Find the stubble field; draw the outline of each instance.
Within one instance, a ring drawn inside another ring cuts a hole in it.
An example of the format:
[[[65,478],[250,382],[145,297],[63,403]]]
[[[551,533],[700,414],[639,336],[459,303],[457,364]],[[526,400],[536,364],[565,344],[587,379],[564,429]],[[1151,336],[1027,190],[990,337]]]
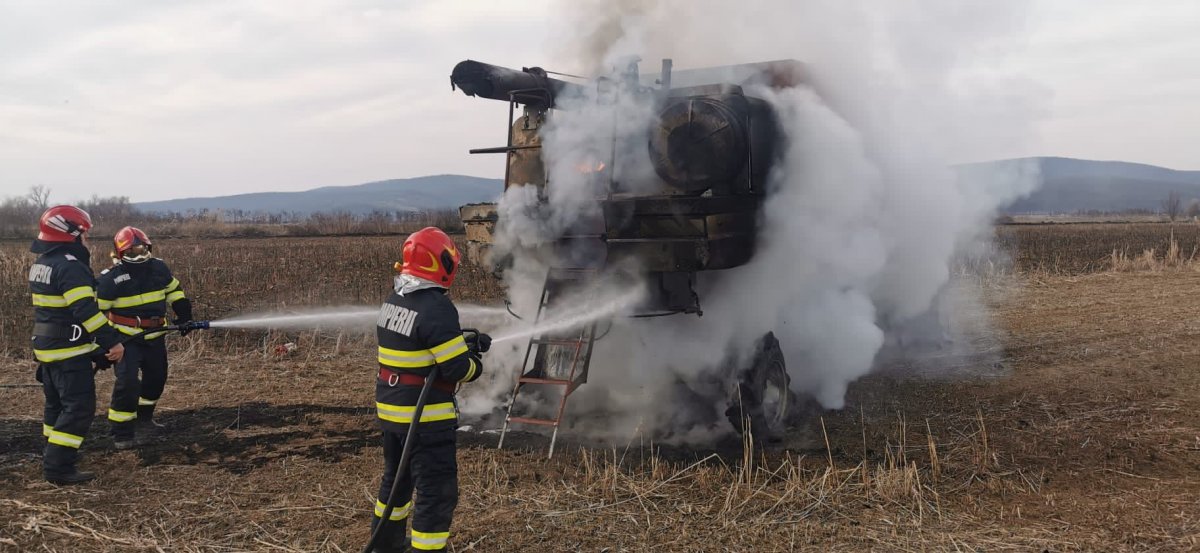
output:
[[[959,283],[978,288],[1005,341],[993,367],[966,367],[953,378],[924,378],[895,366],[853,384],[845,409],[822,414],[813,447],[749,453],[725,439],[702,451],[658,446],[645,440],[583,449],[575,439],[549,462],[544,457],[545,441],[529,436],[518,449],[494,450],[494,434],[460,433],[461,499],[451,537],[453,551],[919,551],[1179,551],[1200,549],[1200,320],[1200,271],[1189,261],[1200,236],[1195,225],[1020,225],[1000,228],[1000,244],[1012,261]],[[0,375],[0,551],[357,551],[362,546],[382,459],[372,407],[372,339],[329,331],[281,333],[214,331],[173,339],[172,377],[160,408],[167,439],[137,452],[113,451],[101,416],[85,444],[85,466],[101,476],[89,485],[62,489],[39,480],[41,396],[25,353],[28,318],[25,243],[0,243],[0,324],[7,353]],[[400,237],[349,237],[211,241],[163,240],[160,249],[205,317],[318,305],[375,304],[384,296]],[[480,271],[461,276],[458,300],[495,304],[502,291]],[[113,377],[106,371],[98,377],[98,411],[105,411]],[[287,341],[299,345],[291,354],[276,355],[273,346]]]

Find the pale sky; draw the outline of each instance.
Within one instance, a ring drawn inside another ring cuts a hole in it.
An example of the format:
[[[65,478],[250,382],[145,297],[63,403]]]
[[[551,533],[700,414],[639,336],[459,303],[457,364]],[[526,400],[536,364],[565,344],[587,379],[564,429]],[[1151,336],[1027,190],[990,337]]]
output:
[[[0,196],[18,194],[37,184],[50,186],[54,202],[126,194],[134,201],[356,184],[368,181],[446,173],[501,177],[503,157],[467,155],[468,148],[503,145],[505,104],[468,98],[448,88],[452,65],[469,58],[512,67],[550,64],[560,52],[549,40],[551,24],[543,9],[550,0],[475,1],[319,0],[258,2],[199,0],[185,2],[0,0]],[[1050,155],[1143,162],[1181,169],[1200,169],[1200,1],[1033,0],[1024,51],[1006,61],[1005,71],[1022,74],[1048,93],[1047,112],[1026,150],[996,152],[991,156]]]

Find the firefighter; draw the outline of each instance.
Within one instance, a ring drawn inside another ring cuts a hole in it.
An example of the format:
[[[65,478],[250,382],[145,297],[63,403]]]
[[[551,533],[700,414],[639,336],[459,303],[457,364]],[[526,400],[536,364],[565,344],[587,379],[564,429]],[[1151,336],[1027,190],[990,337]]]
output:
[[[153,256],[153,245],[146,233],[136,227],[126,226],[114,235],[113,266],[101,272],[97,295],[100,307],[119,332],[127,335],[125,356],[115,367],[115,382],[108,416],[115,448],[121,450],[147,444],[162,425],[153,421],[155,407],[162,394],[167,379],[168,363],[164,336],[167,332],[153,330],[167,324],[166,311],[168,303],[176,316],[175,324],[192,321],[192,305],[165,262]]]
[[[121,360],[124,352],[119,335],[98,308],[95,291],[96,279],[91,268],[87,237],[92,225],[91,217],[78,207],[61,205],[49,208],[39,219],[39,233],[30,250],[39,255],[28,275],[34,308],[33,351],[38,364],[37,379],[42,383],[45,398],[43,432],[47,440],[43,460],[44,477],[48,481],[59,485],[84,483],[94,478],[94,473],[78,471],[79,450],[91,425],[95,409],[94,360],[103,365]]]
[[[399,484],[398,499],[378,542],[377,552],[387,553],[407,551],[404,533],[407,517],[412,516],[411,547],[416,550],[444,551],[458,497],[456,450],[457,413],[455,400],[456,384],[475,381],[482,372],[481,354],[489,349],[491,338],[481,333],[469,342],[464,338],[456,308],[446,294],[459,267],[460,255],[451,239],[442,230],[430,226],[410,235],[404,242],[394,289],[381,308],[377,324],[379,370],[376,385],[377,414],[382,428],[385,466],[371,530],[379,524],[392,487],[414,409],[425,379],[436,364],[439,373],[429,392],[412,445],[410,465]],[[415,487],[416,502],[411,501]]]

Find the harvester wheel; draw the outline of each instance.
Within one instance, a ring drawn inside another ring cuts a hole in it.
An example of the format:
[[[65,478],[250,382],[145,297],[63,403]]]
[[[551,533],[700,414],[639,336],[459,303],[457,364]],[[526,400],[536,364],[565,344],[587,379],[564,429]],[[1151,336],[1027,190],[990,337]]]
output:
[[[763,442],[779,441],[782,437],[797,401],[795,395],[790,389],[790,380],[780,345],[773,333],[768,333],[759,340],[755,356],[749,365],[737,373],[737,385],[733,390],[726,413],[727,418],[739,433],[749,429],[756,440]]]

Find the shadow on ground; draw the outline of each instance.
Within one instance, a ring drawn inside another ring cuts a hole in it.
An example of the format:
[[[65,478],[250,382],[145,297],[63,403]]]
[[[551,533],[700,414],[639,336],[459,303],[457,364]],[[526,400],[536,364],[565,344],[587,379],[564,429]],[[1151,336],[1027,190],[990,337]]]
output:
[[[373,409],[309,404],[277,405],[258,402],[229,407],[209,407],[200,409],[172,411],[155,416],[163,426],[153,443],[134,450],[141,465],[211,465],[235,474],[244,474],[282,457],[298,456],[335,463],[358,453],[361,449],[378,445],[379,439]],[[0,450],[6,451],[5,457],[40,456],[44,443],[40,422],[26,419],[0,419]],[[108,421],[97,415],[85,442],[84,453],[114,451]]]

